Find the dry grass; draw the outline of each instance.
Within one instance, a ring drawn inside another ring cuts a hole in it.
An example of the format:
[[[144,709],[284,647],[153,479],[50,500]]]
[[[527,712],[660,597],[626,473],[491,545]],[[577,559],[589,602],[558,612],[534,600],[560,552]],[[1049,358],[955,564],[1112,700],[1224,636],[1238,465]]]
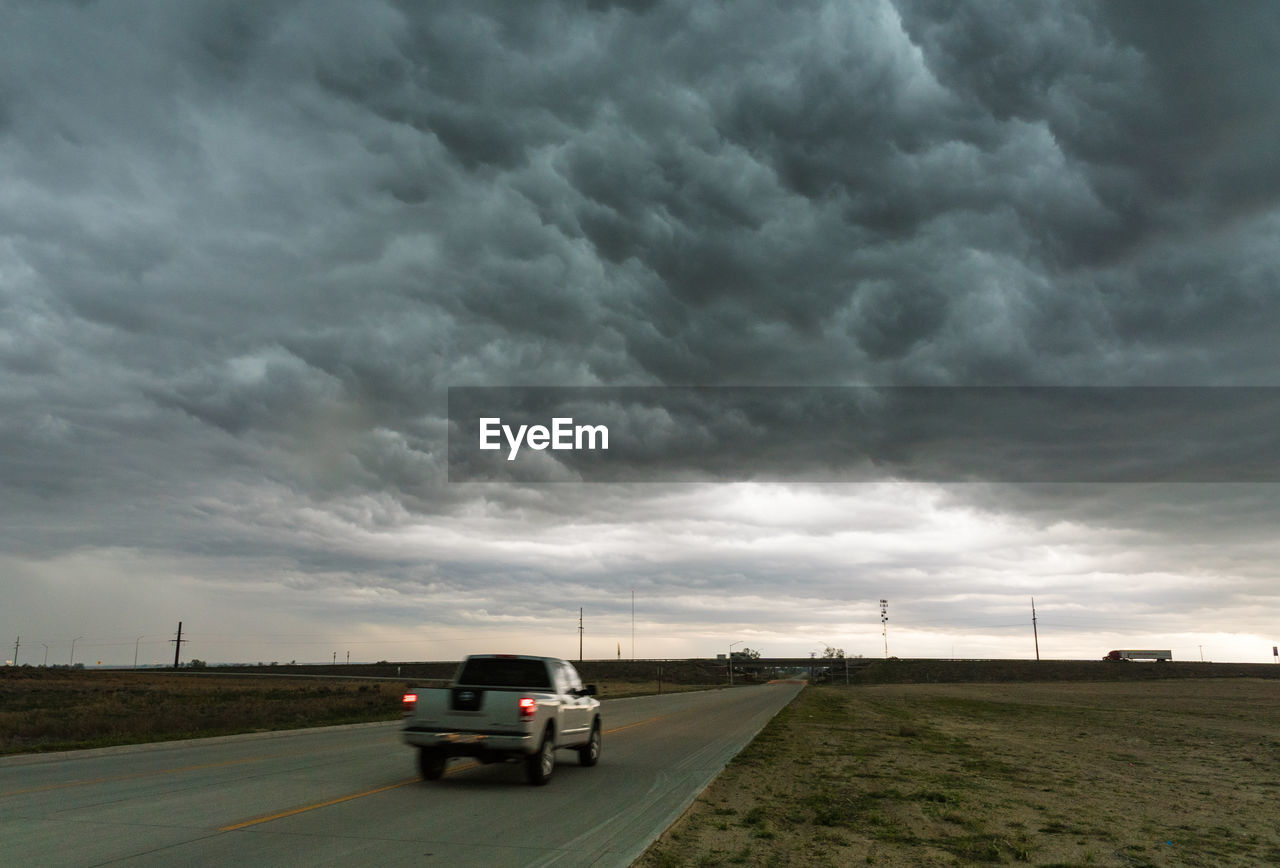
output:
[[[22,668],[4,670],[0,677],[0,754],[69,749],[255,731],[393,719],[398,716],[403,682],[358,682],[337,680],[198,675],[186,673],[85,671]]]
[[[445,686],[445,680],[392,678],[371,680],[257,674],[152,670],[132,671],[9,667],[0,669],[0,754],[63,750],[227,734],[398,719],[401,713],[401,697],[406,686]],[[657,693],[658,682],[602,681],[599,685],[601,699]],[[699,689],[696,685],[662,683],[662,692]]]
[[[1018,862],[1041,865],[1280,865],[1280,681],[1217,679],[1134,683],[926,684],[807,688],[732,764],[640,861],[641,866],[782,865],[958,865]]]

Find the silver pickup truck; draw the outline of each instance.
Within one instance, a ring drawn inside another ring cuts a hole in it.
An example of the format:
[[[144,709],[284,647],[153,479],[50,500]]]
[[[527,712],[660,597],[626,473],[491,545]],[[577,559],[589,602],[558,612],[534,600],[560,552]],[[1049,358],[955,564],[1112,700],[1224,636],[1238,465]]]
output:
[[[555,766],[555,749],[576,749],[581,766],[596,766],[601,750],[601,715],[594,685],[584,687],[575,668],[565,660],[536,656],[488,654],[468,656],[461,664],[451,687],[409,690],[404,696],[405,720],[402,732],[405,743],[418,748],[419,769],[424,779],[437,780],[443,775],[447,759],[457,756],[472,757],[486,763],[513,760],[523,761],[526,780],[533,785],[546,785]]]

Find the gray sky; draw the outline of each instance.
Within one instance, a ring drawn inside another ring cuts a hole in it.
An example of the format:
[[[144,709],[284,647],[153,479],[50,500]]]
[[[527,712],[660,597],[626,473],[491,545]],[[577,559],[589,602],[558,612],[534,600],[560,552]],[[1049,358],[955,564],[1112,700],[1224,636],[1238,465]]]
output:
[[[1113,647],[1168,647],[1180,658],[1269,661],[1277,627],[1280,491],[1274,483],[1086,484],[781,483],[545,484],[447,482],[446,388],[464,385],[1276,386],[1280,360],[1280,92],[1274,85],[1280,14],[1271,3],[723,3],[71,2],[0,0],[0,648],[22,635],[21,662],[79,661],[171,660],[170,637],[182,619],[190,656],[211,660],[431,659],[494,649],[576,655],[578,607],[586,609],[586,656],[630,655],[634,589],[636,656],[712,655],[737,640],[772,654],[805,654],[829,644],[869,656],[883,653],[877,600],[890,599],[889,650],[901,656],[1031,656],[1030,597],[1035,596],[1044,656],[1097,658]]]

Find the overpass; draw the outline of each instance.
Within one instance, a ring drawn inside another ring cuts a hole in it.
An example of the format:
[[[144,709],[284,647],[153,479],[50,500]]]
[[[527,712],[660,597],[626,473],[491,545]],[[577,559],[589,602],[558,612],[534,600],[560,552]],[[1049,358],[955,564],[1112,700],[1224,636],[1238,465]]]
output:
[[[878,658],[855,658],[837,657],[833,658],[813,657],[763,657],[755,658],[733,657],[735,670],[753,671],[768,668],[807,668],[815,666],[844,668],[846,662],[850,669],[866,666],[878,662],[883,662]],[[706,661],[724,666],[728,659],[724,657],[719,657],[714,660]]]
[[[771,670],[808,670],[812,676],[817,669],[829,672],[833,677],[839,677],[845,673],[851,673],[880,661],[876,658],[818,657],[763,657],[755,658],[733,657],[733,670],[735,674],[753,675],[767,672]],[[713,663],[723,666],[727,663],[727,659],[719,656]]]

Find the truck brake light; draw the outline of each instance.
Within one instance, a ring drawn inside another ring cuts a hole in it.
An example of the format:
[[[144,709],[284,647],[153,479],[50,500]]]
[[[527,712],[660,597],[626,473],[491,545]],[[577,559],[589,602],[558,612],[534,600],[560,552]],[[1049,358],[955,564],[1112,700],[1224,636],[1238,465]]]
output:
[[[405,711],[410,711],[414,710],[418,697],[416,693],[410,692],[404,694],[402,698],[402,706]]]
[[[524,697],[520,699],[518,704],[521,721],[534,719],[536,713],[536,700],[530,697]]]

